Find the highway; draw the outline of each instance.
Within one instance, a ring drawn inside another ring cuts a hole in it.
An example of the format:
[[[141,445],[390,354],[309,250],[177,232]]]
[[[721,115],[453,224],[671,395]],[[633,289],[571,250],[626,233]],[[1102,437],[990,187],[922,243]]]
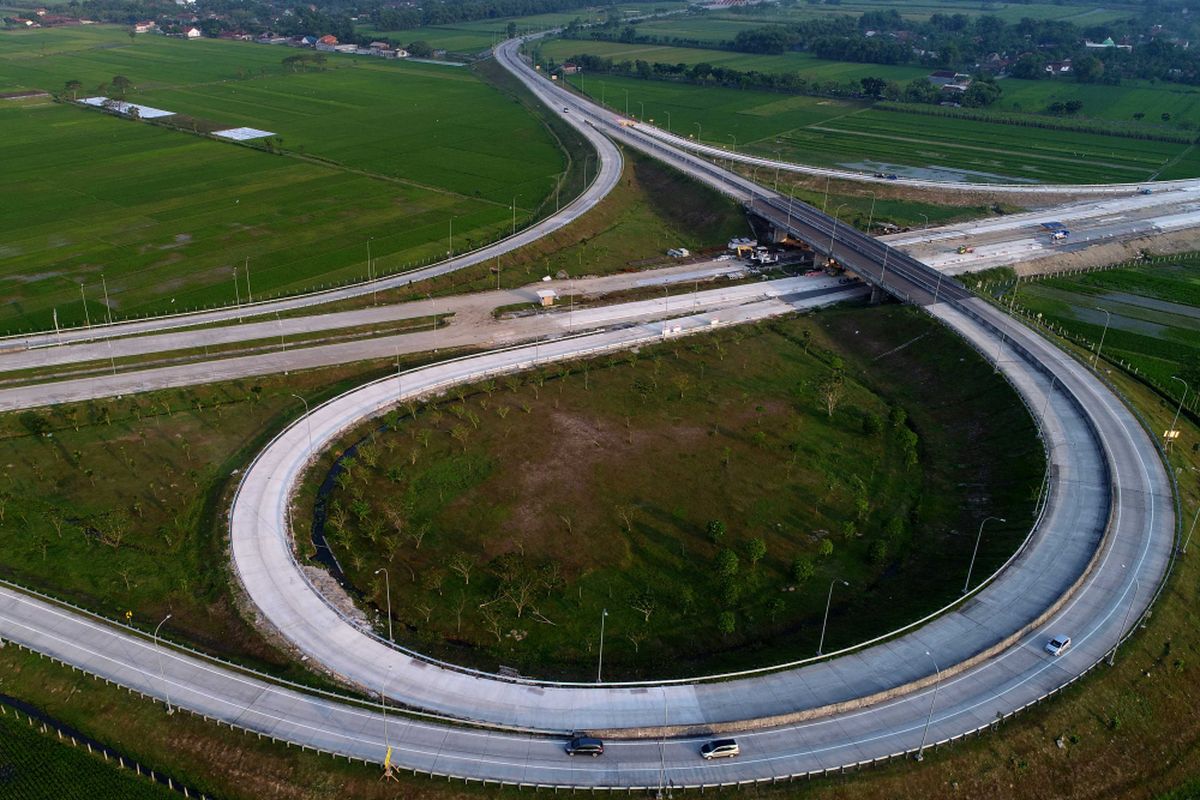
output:
[[[247,729],[323,750],[379,761],[390,743],[396,763],[418,771],[517,783],[587,787],[654,787],[661,781],[679,786],[776,779],[902,753],[982,727],[1067,682],[1103,657],[1147,606],[1172,553],[1174,528],[1169,484],[1147,435],[1119,401],[1082,365],[979,301],[934,306],[931,311],[985,350],[997,343],[991,325],[1005,330],[1007,344],[990,351],[1039,417],[1046,434],[1056,478],[1042,523],[1017,561],[965,605],[899,638],[839,658],[746,679],[712,683],[620,688],[525,686],[443,669],[395,653],[378,674],[390,702],[407,701],[413,692],[437,692],[445,680],[468,681],[469,717],[485,715],[513,693],[541,733],[472,730],[386,715],[382,709],[303,694],[172,650],[158,656],[148,641],[6,589],[0,590],[0,635],[172,703]],[[428,368],[423,379],[437,381],[559,358],[663,337],[659,322],[478,356]],[[812,716],[738,734],[745,756],[725,762],[701,762],[696,755],[703,729],[754,710],[818,709],[830,702],[844,704]],[[371,414],[419,377],[415,373],[362,388],[313,411],[313,439],[322,440],[351,405],[357,414]],[[574,761],[561,754],[561,734],[581,720],[590,728],[650,724],[649,739],[613,742],[603,759]],[[266,517],[242,503],[250,485],[244,482],[234,512],[235,562],[243,581],[256,579],[244,566],[257,548],[287,547]],[[287,463],[260,470],[278,452],[294,464],[308,446],[306,419],[279,436],[246,475],[265,475],[265,507],[286,504]],[[974,665],[956,669],[960,639],[988,629],[990,639],[1004,632],[998,618],[1029,618],[1002,649]],[[1060,631],[1075,638],[1075,647],[1056,660],[1041,650],[1046,637]],[[853,709],[855,698],[874,695],[894,684],[916,686],[891,699]],[[726,319],[732,322],[781,312],[773,300],[768,307],[744,306]],[[709,329],[711,316],[699,315],[675,321],[684,331]],[[280,619],[285,635],[302,638],[313,633],[302,621]],[[653,738],[662,721],[694,731],[660,741]],[[361,638],[363,632],[335,623],[331,636]],[[237,535],[242,529],[257,532],[249,541]],[[807,702],[797,703],[790,694],[799,689]],[[280,581],[297,580],[285,570]]]
[[[1130,411],[1086,366],[912,257],[687,153],[612,121],[610,114],[553,86],[521,61],[512,40],[497,48],[497,58],[555,109],[649,153],[751,205],[753,210],[823,247],[859,274],[914,303],[966,338],[1010,380],[1041,427],[1051,465],[1044,512],[1019,555],[975,595],[926,624],[838,657],[725,680],[630,686],[556,685],[505,680],[433,663],[390,647],[337,615],[293,566],[285,521],[291,486],[319,444],[410,392],[436,391],[454,382],[788,312],[787,295],[662,322],[639,323],[448,361],[372,383],[324,404],[277,436],[246,470],[231,512],[231,544],[236,574],[263,616],[310,658],[346,680],[387,698],[377,708],[298,692],[178,651],[160,653],[143,637],[0,587],[0,635],[184,708],[263,734],[378,763],[391,745],[395,762],[406,768],[442,775],[547,786],[612,788],[709,785],[783,778],[884,759],[985,728],[1073,680],[1104,659],[1148,609],[1171,562],[1176,539],[1173,488],[1153,441]],[[578,762],[563,756],[561,736],[570,729],[602,730],[629,738],[613,742],[603,758]],[[709,731],[738,729],[744,756],[721,762],[702,762],[696,752]],[[492,725],[486,730],[397,717],[386,707],[395,701]],[[1041,648],[1051,634],[1071,635],[1075,646],[1056,659]]]
[[[508,302],[531,302],[531,288],[435,299],[383,309],[367,309],[292,320],[292,330],[297,325],[319,326],[450,313],[455,314],[450,323],[415,331],[358,338],[348,341],[278,349],[271,352],[201,359],[183,363],[108,372],[106,358],[162,352],[166,348],[241,341],[244,334],[260,340],[275,334],[276,321],[251,323],[243,327],[205,329],[81,343],[60,348],[43,348],[0,355],[0,371],[33,366],[45,367],[101,358],[99,373],[0,388],[0,412],[238,379],[378,359],[397,358],[400,354],[435,353],[439,350],[490,347],[644,320],[667,318],[698,310],[728,308],[796,292],[809,298],[831,294],[841,299],[862,294],[862,286],[843,286],[837,278],[824,277],[759,281],[674,295],[665,294],[646,300],[536,314],[498,321],[490,312]],[[575,290],[599,286],[608,291],[625,287],[642,288],[672,279],[673,274],[697,275],[696,269],[682,269],[655,275],[620,275],[579,282]],[[571,292],[570,281],[559,281],[559,290]],[[720,273],[730,268],[720,264],[705,272]]]

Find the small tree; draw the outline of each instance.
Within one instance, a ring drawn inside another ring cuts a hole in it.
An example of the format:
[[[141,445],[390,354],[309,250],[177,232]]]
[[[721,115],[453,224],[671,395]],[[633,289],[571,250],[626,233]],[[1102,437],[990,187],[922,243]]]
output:
[[[72,79],[65,82],[65,88],[66,92],[70,93],[72,100],[77,99],[77,93],[82,87],[82,82],[76,79]]]
[[[452,557],[448,565],[450,569],[460,575],[463,579],[465,585],[469,585],[471,573],[475,565],[475,559],[464,553],[459,552]]]
[[[764,558],[767,553],[767,547],[765,541],[761,538],[757,537],[750,540],[747,545],[747,554],[752,567],[756,567],[759,562]]]
[[[831,417],[840,403],[844,395],[845,389],[844,377],[840,370],[835,370],[818,385],[818,392],[828,416]]]
[[[634,593],[631,597],[629,602],[631,607],[644,615],[644,622],[649,622],[652,613],[656,608],[656,598],[652,590],[648,586]]]
[[[815,566],[809,558],[798,557],[793,560],[791,567],[791,577],[794,582],[800,584],[804,583],[813,577],[815,570]]]
[[[735,551],[729,548],[724,548],[717,556],[715,563],[716,572],[718,576],[724,579],[728,579],[736,576],[739,568],[739,559]]]
[[[721,520],[712,520],[707,523],[706,528],[706,533],[710,541],[715,544],[719,544],[724,538],[726,531],[726,526]]]
[[[724,611],[719,614],[717,620],[717,628],[720,633],[727,636],[733,634],[736,629],[736,615],[731,611]]]
[[[828,539],[823,539],[818,548],[818,551],[821,556],[825,558],[832,556],[834,549],[832,541]]]

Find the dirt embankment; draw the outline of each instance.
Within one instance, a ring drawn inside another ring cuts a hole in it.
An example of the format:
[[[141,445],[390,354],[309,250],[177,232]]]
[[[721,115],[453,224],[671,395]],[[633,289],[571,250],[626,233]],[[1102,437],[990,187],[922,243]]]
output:
[[[1100,244],[1075,252],[1053,252],[1042,258],[1012,265],[1019,276],[1047,275],[1096,267],[1102,267],[1125,262],[1137,258],[1146,252],[1161,255],[1194,251],[1197,246],[1197,232],[1191,229],[1142,237],[1125,241]]]

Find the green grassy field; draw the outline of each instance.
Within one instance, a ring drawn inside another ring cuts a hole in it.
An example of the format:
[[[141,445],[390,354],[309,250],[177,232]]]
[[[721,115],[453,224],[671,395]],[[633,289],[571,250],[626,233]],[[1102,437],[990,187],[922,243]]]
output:
[[[1002,561],[1026,533],[1041,472],[1040,446],[1011,391],[950,336],[908,309],[839,310],[643,351],[636,357],[575,364],[471,389],[461,399],[404,408],[360,446],[327,502],[329,541],[352,582],[382,608],[384,585],[375,570],[387,565],[399,635],[407,645],[489,670],[503,663],[533,675],[584,678],[593,666],[597,618],[608,608],[606,664],[610,678],[650,677],[742,668],[814,653],[829,579],[847,579],[853,587],[838,595],[827,643],[832,648],[882,633],[959,595],[971,540],[958,534],[987,510],[1011,521],[991,531],[978,578]],[[926,392],[937,363],[971,371],[970,392]],[[840,369],[845,369],[845,395],[830,415],[820,386]],[[984,421],[1004,418],[1004,438],[975,438]],[[916,336],[926,341],[920,349],[892,351]],[[728,528],[718,540],[705,526],[714,519]],[[912,422],[894,421],[893,408],[907,410]],[[726,614],[732,628],[719,629],[719,615]],[[974,431],[969,449],[961,432]]]
[[[644,60],[651,63],[686,64],[708,63],[712,65],[741,70],[755,70],[767,73],[796,72],[810,80],[847,82],[871,76],[904,82],[929,75],[929,70],[918,66],[864,64],[823,60],[805,52],[790,52],[778,55],[756,55],[729,51],[601,41],[554,39],[541,44],[542,56],[560,61],[582,53],[624,61]]]
[[[996,16],[1008,22],[1016,22],[1023,18],[1069,21],[1081,25],[1098,25],[1112,20],[1127,18],[1137,13],[1136,8],[1123,4],[1092,5],[1073,3],[1036,3],[976,2],[972,0],[923,0],[898,6],[893,0],[844,0],[837,3],[812,3],[796,4],[788,8],[765,6],[763,13],[735,14],[719,11],[711,12],[705,17],[738,21],[756,20],[784,22],[823,16],[847,14],[858,15],[864,12],[897,9],[905,18],[925,20],[935,13],[950,14],[961,14],[972,17],[986,14]]]
[[[1067,336],[1095,348],[1104,335],[1103,355],[1111,361],[1122,362],[1178,403],[1185,387],[1171,376],[1181,376],[1194,390],[1200,390],[1200,255],[1194,254],[1140,267],[1108,270],[1063,277],[1049,277],[1019,284],[1014,301],[1030,315],[1039,316],[1060,327]],[[1195,393],[1189,392],[1188,408],[1197,408]],[[1107,333],[1103,333],[1107,316],[1100,308],[1112,315]]]
[[[1028,112],[1040,112],[1053,102],[1059,101],[1080,100],[1084,106],[1079,116],[1132,122],[1136,113],[1144,114],[1144,121],[1178,129],[1182,123],[1200,127],[1200,87],[1168,82],[1124,81],[1118,86],[1082,84],[1070,79],[1031,80],[1007,78],[1000,82],[1004,92],[995,106],[998,110],[1014,110]],[[1170,120],[1165,122],[1161,118],[1163,113],[1170,114]]]
[[[119,30],[96,28],[0,34],[0,87],[60,90],[67,79],[79,79],[88,93],[121,73],[135,83],[129,98],[202,121],[202,127],[251,125],[282,136],[283,156],[48,102],[4,104],[0,154],[7,166],[0,192],[23,200],[0,220],[0,328],[48,327],[55,307],[63,325],[83,321],[78,285],[85,282],[93,320],[101,314],[99,276],[104,273],[115,317],[233,301],[233,268],[250,259],[252,293],[257,297],[365,276],[368,239],[378,273],[446,254],[452,218],[457,252],[482,243],[510,229],[514,197],[519,225],[535,215],[561,178],[566,161],[555,139],[538,119],[468,70],[332,56],[325,71],[290,73],[279,62],[295,51],[246,43],[139,38],[132,43]]]
[[[671,131],[699,137],[709,143],[804,163],[966,181],[1093,182],[1133,182],[1200,173],[1200,151],[1188,145],[1093,134],[1059,131],[873,109],[860,102],[618,77],[573,75],[571,84],[623,114],[628,91],[629,108],[634,117],[643,114],[665,128],[669,112]]]
[[[664,2],[621,4],[599,8],[590,8],[569,12],[557,12],[447,24],[395,30],[382,29],[368,24],[359,26],[358,30],[368,35],[381,36],[403,43],[422,40],[434,47],[461,53],[476,53],[486,50],[506,37],[509,23],[515,24],[520,32],[543,30],[563,26],[576,19],[584,23],[602,22],[611,13],[615,12],[627,15],[644,14],[673,10],[685,7],[684,3],[668,0]]]
[[[237,472],[270,437],[305,408],[293,393],[304,395],[311,405],[388,370],[389,366],[357,365],[91,402],[0,416],[0,554],[0,575],[119,620],[132,610],[134,624],[150,629],[169,612],[174,616],[163,628],[164,634],[183,639],[211,652],[301,680],[312,681],[303,667],[270,646],[241,618],[228,586],[225,515]]]
[[[91,755],[84,749],[70,747],[53,739],[54,733],[46,734],[15,717],[15,711],[6,708],[6,713],[0,714],[0,796],[22,800],[104,800],[108,798],[127,800],[173,800],[181,795],[127,770],[121,770],[113,763],[107,763],[98,755]]]

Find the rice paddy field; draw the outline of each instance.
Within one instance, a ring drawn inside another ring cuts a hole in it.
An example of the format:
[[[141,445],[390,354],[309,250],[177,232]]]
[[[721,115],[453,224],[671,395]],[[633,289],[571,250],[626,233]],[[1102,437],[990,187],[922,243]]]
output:
[[[760,23],[771,22],[787,22],[823,16],[844,14],[859,15],[865,12],[896,9],[906,18],[924,21],[934,14],[961,14],[971,17],[986,15],[996,16],[1007,22],[1016,22],[1024,18],[1067,21],[1080,25],[1096,25],[1134,15],[1137,11],[1131,4],[1043,3],[977,2],[970,0],[922,0],[897,6],[894,0],[847,0],[839,3],[812,3],[796,4],[788,8],[766,5],[764,13],[731,14],[719,11],[705,15],[710,19],[730,19],[736,21],[756,20]]]
[[[789,52],[778,55],[757,55],[724,50],[616,42],[555,39],[540,45],[544,57],[562,61],[574,55],[588,54],[620,61],[644,60],[650,63],[686,64],[691,65],[702,63],[738,70],[755,70],[766,73],[797,72],[811,81],[853,81],[872,76],[903,82],[928,75],[930,70],[915,66],[864,64],[824,60],[804,52]],[[687,25],[691,20],[684,18],[671,23],[677,25]]]
[[[1094,351],[1103,335],[1102,354],[1110,361],[1123,364],[1178,403],[1185,386],[1171,376],[1188,381],[1192,390],[1200,389],[1196,380],[1200,375],[1200,254],[1156,258],[1146,265],[1075,275],[1045,278],[1019,284],[1014,302],[1026,314],[1056,325],[1067,336]],[[1189,391],[1187,407],[1197,409],[1195,396]],[[1104,330],[1109,315],[1108,331]]]
[[[685,8],[686,3],[666,0],[662,2],[622,4],[564,12],[558,12],[456,23],[395,30],[384,29],[368,24],[359,26],[357,30],[370,35],[385,37],[403,43],[420,40],[429,43],[433,47],[459,53],[471,54],[486,50],[506,37],[509,23],[516,24],[518,31],[538,31],[563,26],[576,19],[584,23],[603,22],[607,13],[614,11],[626,15],[659,13]]]
[[[882,170],[910,176],[974,182],[1134,182],[1200,175],[1200,149],[1190,145],[1095,134],[1062,131],[876,109],[863,102],[608,76],[579,76],[571,77],[572,84],[624,114],[627,94],[630,114],[667,128],[681,134],[696,136],[708,143],[804,163],[872,171]]]
[[[55,310],[60,324],[80,323],[85,316],[80,283],[93,320],[109,312],[99,304],[106,284],[114,317],[184,309],[297,290],[365,276],[368,240],[377,271],[390,271],[446,254],[452,218],[456,252],[497,237],[510,227],[514,204],[518,223],[528,220],[560,181],[567,159],[543,123],[467,69],[331,55],[323,70],[293,72],[280,63],[297,50],[238,42],[131,37],[122,29],[97,27],[0,34],[0,91],[62,91],[66,80],[79,80],[85,97],[123,74],[133,82],[127,99],[179,113],[205,131],[246,125],[275,133],[276,154],[44,99],[0,105],[0,158],[6,166],[0,187],[5,213],[0,220],[0,331],[51,326]],[[245,284],[247,258],[253,281]],[[234,268],[243,272],[235,290]]]

